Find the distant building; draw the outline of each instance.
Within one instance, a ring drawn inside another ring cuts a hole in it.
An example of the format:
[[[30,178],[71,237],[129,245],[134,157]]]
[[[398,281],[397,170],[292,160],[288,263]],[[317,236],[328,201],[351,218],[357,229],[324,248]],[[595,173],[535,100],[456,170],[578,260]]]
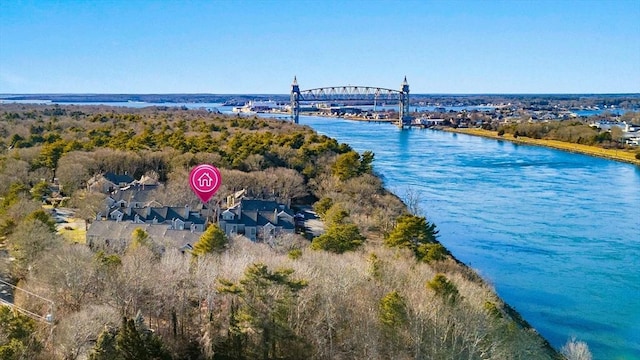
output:
[[[117,207],[124,208],[128,207],[135,208],[141,208],[147,206],[161,206],[161,204],[154,200],[153,194],[153,190],[157,189],[157,185],[134,184],[136,185],[130,185],[124,188],[120,188],[116,189],[110,193],[106,200],[109,207]]]
[[[88,190],[95,192],[105,193],[109,193],[116,190],[120,188],[124,188],[133,184],[135,180],[134,178],[126,174],[120,174],[120,175],[109,172],[103,174],[99,174],[93,177],[87,182],[87,186]]]

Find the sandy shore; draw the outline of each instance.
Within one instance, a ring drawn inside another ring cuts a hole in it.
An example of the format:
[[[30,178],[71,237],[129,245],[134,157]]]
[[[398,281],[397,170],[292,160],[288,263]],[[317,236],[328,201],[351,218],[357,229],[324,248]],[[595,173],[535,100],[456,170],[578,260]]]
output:
[[[635,158],[635,151],[631,150],[613,149],[604,149],[599,147],[565,142],[555,140],[537,139],[522,137],[515,138],[510,134],[505,134],[502,136],[498,136],[496,131],[467,128],[444,128],[441,130],[452,132],[503,140],[530,145],[550,147],[555,149],[610,159],[612,160],[630,163],[640,166],[640,160]]]

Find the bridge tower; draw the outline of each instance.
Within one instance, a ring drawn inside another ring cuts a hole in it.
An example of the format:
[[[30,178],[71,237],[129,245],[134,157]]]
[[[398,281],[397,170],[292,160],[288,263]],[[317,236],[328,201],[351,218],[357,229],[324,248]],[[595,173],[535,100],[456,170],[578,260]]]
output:
[[[291,86],[291,91],[290,104],[292,117],[292,121],[297,124],[299,123],[300,103],[300,91],[299,86],[297,82],[296,76],[294,76],[293,82]]]
[[[399,115],[400,117],[399,122],[399,126],[402,128],[411,124],[411,119],[409,113],[409,86],[405,75],[403,83],[401,85],[401,90],[399,109]]]

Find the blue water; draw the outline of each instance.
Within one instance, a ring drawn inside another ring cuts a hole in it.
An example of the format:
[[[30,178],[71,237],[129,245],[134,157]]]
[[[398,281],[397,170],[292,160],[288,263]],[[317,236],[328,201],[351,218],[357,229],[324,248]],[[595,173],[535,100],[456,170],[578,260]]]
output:
[[[440,240],[459,259],[475,269],[496,288],[499,295],[513,307],[556,348],[561,348],[571,336],[588,343],[595,359],[640,359],[640,167],[627,164],[539,147],[519,145],[508,142],[424,129],[401,130],[392,125],[313,117],[301,117],[300,121],[319,132],[349,144],[358,151],[372,150],[375,155],[374,170],[384,177],[385,186],[402,198],[410,191],[419,193],[421,211],[440,229]]]

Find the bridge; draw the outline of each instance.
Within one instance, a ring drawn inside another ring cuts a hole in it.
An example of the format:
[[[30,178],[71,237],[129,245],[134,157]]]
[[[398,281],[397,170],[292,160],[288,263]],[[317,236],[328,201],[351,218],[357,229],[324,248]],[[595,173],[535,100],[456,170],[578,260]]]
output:
[[[361,103],[376,104],[377,102],[392,103],[398,103],[399,109],[398,111],[399,117],[397,121],[398,126],[403,127],[410,125],[411,121],[409,114],[409,86],[405,75],[404,81],[402,82],[400,90],[395,90],[386,88],[365,86],[340,86],[317,88],[301,91],[295,76],[291,88],[291,113],[293,122],[299,123],[300,107],[300,103],[321,103],[330,102]]]

